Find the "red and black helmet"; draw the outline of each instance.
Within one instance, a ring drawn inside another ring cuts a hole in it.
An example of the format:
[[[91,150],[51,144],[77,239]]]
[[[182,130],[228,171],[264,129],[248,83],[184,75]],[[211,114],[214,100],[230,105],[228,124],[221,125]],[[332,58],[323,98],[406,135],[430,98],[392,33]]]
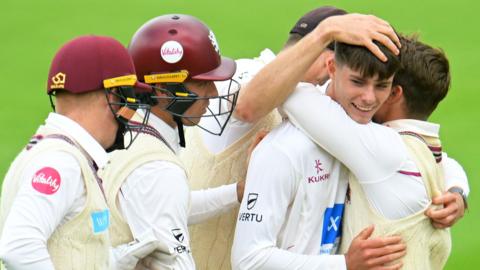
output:
[[[220,49],[214,34],[205,24],[196,18],[188,15],[170,14],[154,18],[142,25],[133,36],[128,49],[134,63],[138,79],[153,86],[155,90],[169,94],[158,96],[154,93],[146,98],[149,104],[156,106],[159,100],[167,101],[167,105],[162,101],[162,109],[170,113],[177,124],[180,135],[180,144],[184,147],[183,123],[196,125],[211,134],[220,135],[223,131],[234,109],[238,95],[239,84],[235,82],[232,78],[236,70],[236,64],[234,60],[220,55]],[[230,80],[228,89],[219,95],[205,97],[199,96],[188,89],[185,83],[190,80],[213,81],[221,81]],[[189,107],[199,100],[209,100],[208,113],[201,115],[187,115],[186,113]],[[212,120],[214,127],[205,127],[197,122],[199,118]]]
[[[137,30],[130,42],[128,50],[133,59],[137,74],[139,80],[144,81],[146,75],[169,73],[184,70],[188,71],[188,79],[219,81],[230,79],[233,75],[236,69],[234,60],[220,55],[219,47],[214,34],[204,23],[194,17],[187,15],[173,14],[156,17],[147,22]]]

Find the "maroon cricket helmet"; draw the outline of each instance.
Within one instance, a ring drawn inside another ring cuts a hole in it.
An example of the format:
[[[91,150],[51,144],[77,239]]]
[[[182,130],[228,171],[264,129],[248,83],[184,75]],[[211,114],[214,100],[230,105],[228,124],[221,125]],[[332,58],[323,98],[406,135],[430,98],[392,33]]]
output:
[[[204,23],[192,16],[179,14],[170,14],[154,18],[147,22],[134,34],[128,47],[129,52],[133,59],[139,80],[144,82],[144,76],[149,75],[176,72],[182,70],[187,70],[189,75],[187,79],[219,81],[230,79],[233,75],[236,69],[235,62],[231,59],[220,55],[219,47],[214,34]]]
[[[291,34],[296,33],[302,36],[305,36],[311,32],[324,20],[332,16],[344,15],[348,13],[344,10],[331,6],[323,6],[316,9],[310,11],[303,15],[295,24],[289,33]]]
[[[124,46],[116,40],[110,37],[102,36],[89,35],[78,37],[66,43],[56,54],[51,64],[47,85],[47,93],[50,94],[57,90],[64,90],[73,93],[80,93],[109,88],[107,85],[121,86],[134,86],[141,89],[149,90],[152,88],[137,81],[134,65],[128,52]],[[110,81],[110,84],[105,85],[104,81],[109,79],[115,79]]]

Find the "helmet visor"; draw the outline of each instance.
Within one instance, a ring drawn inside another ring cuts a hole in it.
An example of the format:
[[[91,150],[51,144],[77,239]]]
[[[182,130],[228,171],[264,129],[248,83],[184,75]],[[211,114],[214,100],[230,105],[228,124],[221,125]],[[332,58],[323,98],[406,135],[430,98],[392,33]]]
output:
[[[226,92],[225,90],[221,95],[201,97],[185,89],[183,85],[177,85],[184,88],[185,92],[180,91],[176,92],[171,89],[155,88],[165,94],[161,96],[151,96],[159,101],[161,108],[174,116],[181,117],[184,124],[189,126],[196,125],[207,132],[216,135],[221,135],[235,108],[240,88],[240,84],[233,79],[223,82],[227,84]],[[206,109],[200,112],[192,112],[188,109],[196,102],[207,104]]]

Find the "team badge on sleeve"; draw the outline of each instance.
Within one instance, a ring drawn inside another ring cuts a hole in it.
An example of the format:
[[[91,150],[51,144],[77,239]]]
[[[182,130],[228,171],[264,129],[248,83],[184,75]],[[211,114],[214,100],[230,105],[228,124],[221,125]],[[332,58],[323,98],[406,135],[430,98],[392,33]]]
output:
[[[178,242],[182,243],[184,239],[184,235],[181,229],[180,228],[176,228],[171,230],[172,234],[174,237]]]
[[[93,233],[96,234],[102,233],[108,230],[108,229],[110,225],[110,216],[109,209],[104,209],[106,210],[96,211],[91,213],[91,217],[93,228]]]
[[[250,193],[248,194],[247,205],[247,209],[250,210],[254,207],[256,203],[258,198],[258,194],[256,193]]]
[[[49,167],[44,167],[36,172],[32,178],[31,184],[34,189],[39,192],[44,194],[49,195],[56,193],[60,187],[61,183],[61,179],[60,175],[56,169]]]

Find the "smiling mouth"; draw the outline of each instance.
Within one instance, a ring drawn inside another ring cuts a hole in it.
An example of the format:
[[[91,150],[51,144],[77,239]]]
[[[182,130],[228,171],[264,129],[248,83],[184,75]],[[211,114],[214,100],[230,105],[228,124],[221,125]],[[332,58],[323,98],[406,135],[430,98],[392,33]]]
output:
[[[360,111],[364,112],[368,112],[372,111],[375,107],[376,106],[372,106],[366,107],[358,105],[352,102],[351,104],[357,109]]]

